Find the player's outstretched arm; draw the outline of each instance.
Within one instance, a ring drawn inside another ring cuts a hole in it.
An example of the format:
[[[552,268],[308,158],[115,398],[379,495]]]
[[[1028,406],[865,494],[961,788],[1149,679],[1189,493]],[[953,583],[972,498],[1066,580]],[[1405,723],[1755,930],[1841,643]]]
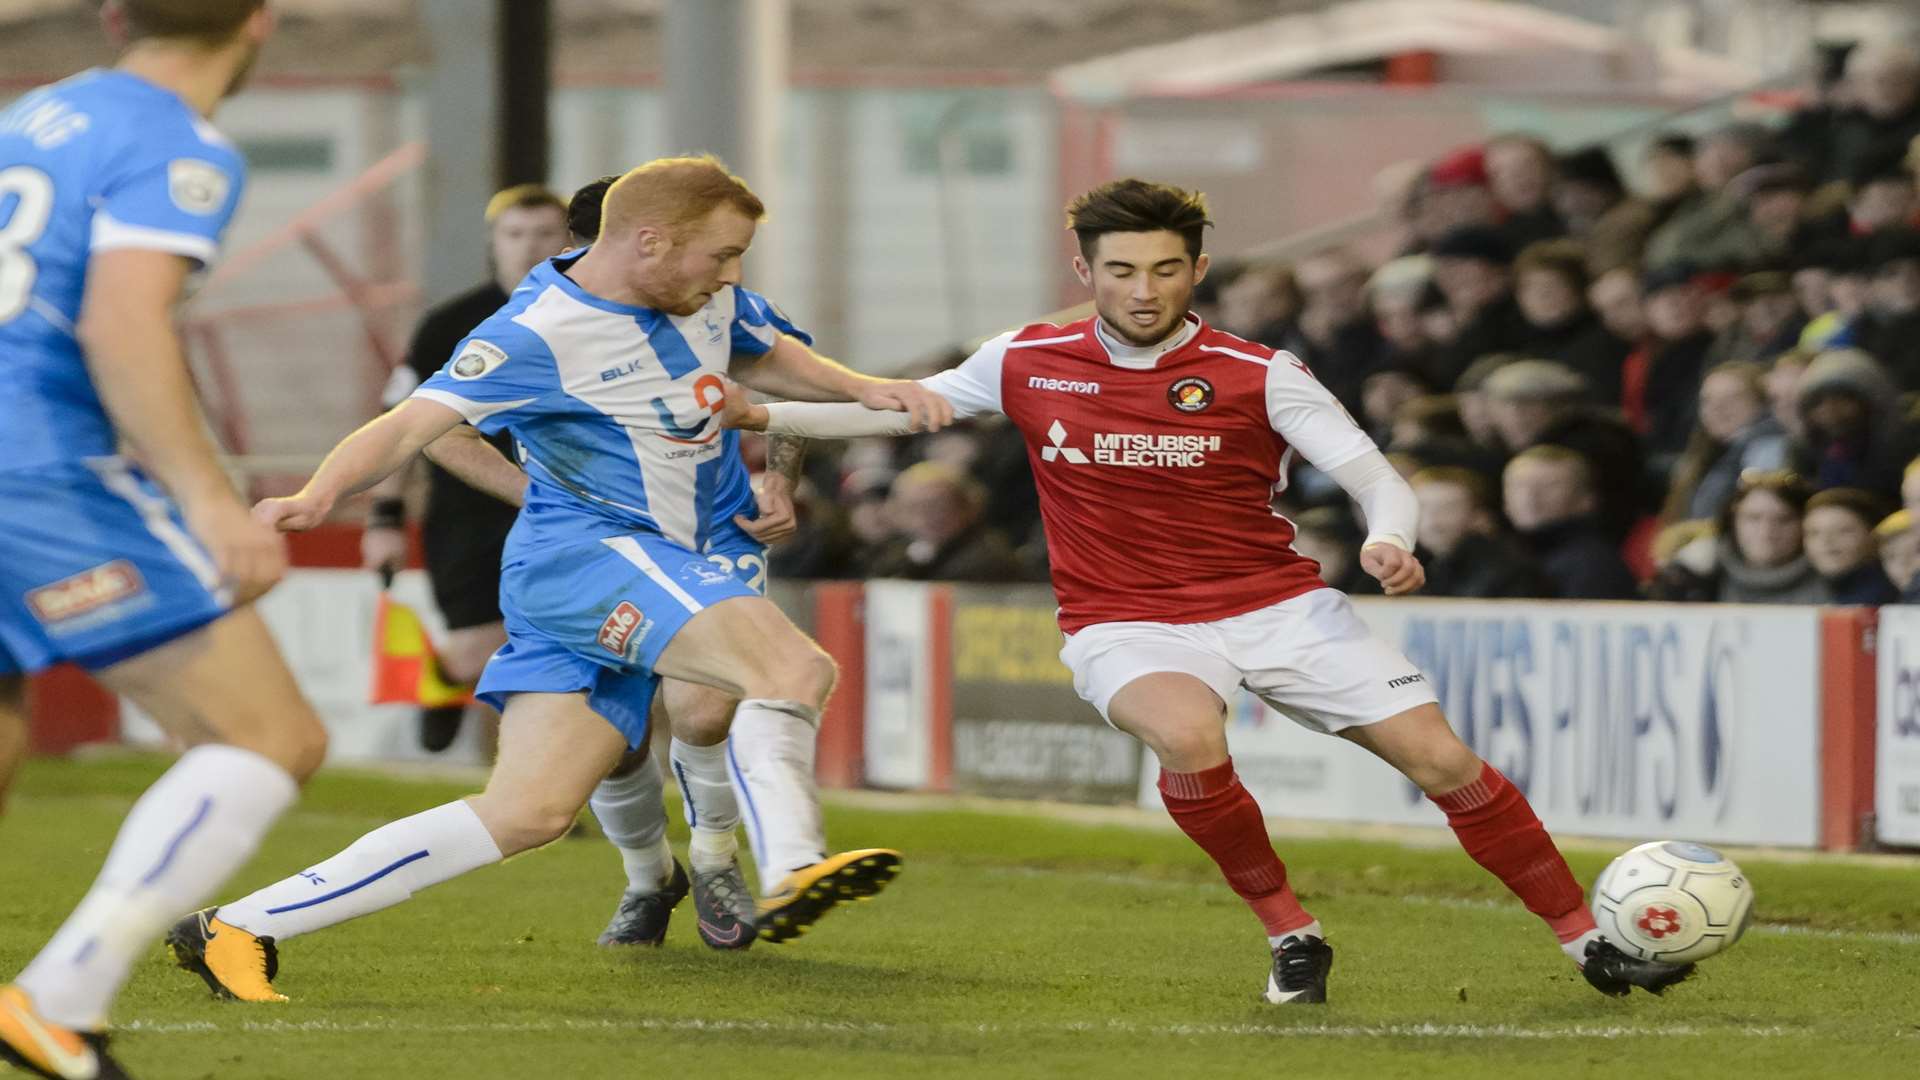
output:
[[[772,349],[758,356],[736,355],[730,372],[740,382],[763,393],[799,402],[857,402],[871,409],[905,412],[913,419],[919,430],[936,431],[952,422],[955,411],[945,399],[912,380],[881,379],[857,373],[816,352],[792,335],[781,335]]]
[[[461,423],[426,445],[423,455],[471,487],[516,507],[524,506],[528,475],[470,426]]]
[[[265,499],[254,507],[255,520],[283,531],[304,531],[323,522],[340,498],[370,488],[465,419],[456,411],[435,401],[413,397],[354,432],[333,449],[299,493],[290,497]]]
[[[285,571],[286,555],[282,540],[253,522],[219,464],[196,399],[184,351],[176,333],[172,316],[192,264],[177,254],[151,250],[115,249],[97,252],[89,259],[86,287],[76,331],[96,390],[116,429],[142,463],[180,505],[190,531],[206,547],[237,602],[244,603],[269,590]]]
[[[729,382],[725,404],[718,416],[723,428],[823,439],[902,435],[922,430],[910,412],[871,408],[856,402],[777,402],[764,405],[752,403],[745,389],[738,383]]]

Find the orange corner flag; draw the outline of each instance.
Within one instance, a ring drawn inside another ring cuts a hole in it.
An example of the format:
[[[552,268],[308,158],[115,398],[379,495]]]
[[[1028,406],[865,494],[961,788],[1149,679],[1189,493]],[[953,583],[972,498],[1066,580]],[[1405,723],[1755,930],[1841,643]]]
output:
[[[432,708],[467,704],[473,701],[472,685],[450,683],[443,676],[429,638],[418,614],[383,591],[378,598],[374,639],[373,676],[370,699],[373,704],[403,703]]]

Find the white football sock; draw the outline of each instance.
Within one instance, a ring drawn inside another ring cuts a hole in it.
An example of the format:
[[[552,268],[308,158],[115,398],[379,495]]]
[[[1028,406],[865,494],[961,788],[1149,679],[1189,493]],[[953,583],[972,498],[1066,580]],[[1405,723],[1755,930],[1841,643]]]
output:
[[[729,765],[740,793],[742,810],[757,865],[763,894],[771,890],[790,872],[825,859],[824,830],[815,787],[815,750],[819,711],[800,702],[759,699],[741,700],[735,714],[727,744]]]
[[[253,934],[283,940],[343,922],[399,904],[418,891],[503,859],[501,852],[477,814],[466,801],[456,801],[377,828],[325,862],[218,908],[218,918]]]
[[[1579,966],[1583,968],[1586,958],[1585,951],[1589,943],[1602,937],[1601,933],[1597,928],[1586,932],[1573,940],[1560,944],[1563,951]]]
[[[606,837],[620,852],[630,892],[654,892],[666,884],[672,873],[673,857],[666,839],[666,814],[663,802],[663,782],[657,762],[652,754],[628,775],[603,779],[596,787],[589,800],[589,807]]]
[[[1290,938],[1298,937],[1303,938],[1312,937],[1324,940],[1323,928],[1317,919],[1307,925],[1280,935],[1270,935],[1268,938],[1270,950],[1279,948],[1284,941]]]
[[[676,739],[671,742],[670,757],[674,774],[682,793],[685,816],[690,829],[689,861],[695,871],[712,871],[730,866],[737,852],[736,829],[740,822],[740,809],[728,768],[726,741],[710,746],[698,746]]]
[[[198,907],[255,852],[263,835],[296,798],[299,785],[280,766],[258,753],[227,745],[204,745],[189,750],[141,796],[129,812],[93,886],[62,927],[17,980],[44,1016],[61,1025],[90,1031],[101,1027],[133,963],[173,921]]]

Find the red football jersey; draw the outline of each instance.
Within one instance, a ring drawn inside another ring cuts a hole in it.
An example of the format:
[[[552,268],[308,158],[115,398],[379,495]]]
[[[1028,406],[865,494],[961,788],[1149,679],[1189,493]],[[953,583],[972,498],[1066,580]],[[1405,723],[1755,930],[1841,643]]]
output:
[[[1066,325],[1035,325],[991,340],[959,367],[924,381],[954,403],[960,416],[1000,410],[1024,435],[1041,504],[1062,628],[1070,633],[1088,625],[1111,621],[1206,622],[1249,612],[1324,586],[1315,563],[1292,549],[1293,525],[1271,508],[1296,450],[1321,469],[1333,469],[1376,449],[1335,398],[1292,356],[1211,328],[1190,314],[1186,341],[1156,356],[1115,355],[1091,318]]]

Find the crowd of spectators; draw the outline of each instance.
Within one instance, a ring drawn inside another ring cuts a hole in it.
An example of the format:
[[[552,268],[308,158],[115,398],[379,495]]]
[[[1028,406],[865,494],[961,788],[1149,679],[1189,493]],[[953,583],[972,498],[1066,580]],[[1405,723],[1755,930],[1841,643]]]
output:
[[[1839,50],[1801,109],[1777,124],[1730,123],[1698,133],[1662,133],[1629,162],[1606,146],[1556,152],[1533,134],[1508,133],[1426,164],[1393,202],[1405,239],[1399,254],[1375,266],[1341,249],[1292,261],[1218,266],[1195,299],[1203,318],[1233,333],[1298,354],[1373,436],[1420,496],[1428,595],[1873,604],[1919,598],[1920,404],[1920,53],[1893,43]],[[1047,558],[1023,444],[1008,427],[992,426],[814,454],[797,537],[774,552],[774,571],[792,577],[876,576],[973,581],[1044,580]],[[1372,584],[1356,566],[1361,527],[1339,489],[1309,468],[1296,471],[1282,507],[1329,582],[1364,594]]]

